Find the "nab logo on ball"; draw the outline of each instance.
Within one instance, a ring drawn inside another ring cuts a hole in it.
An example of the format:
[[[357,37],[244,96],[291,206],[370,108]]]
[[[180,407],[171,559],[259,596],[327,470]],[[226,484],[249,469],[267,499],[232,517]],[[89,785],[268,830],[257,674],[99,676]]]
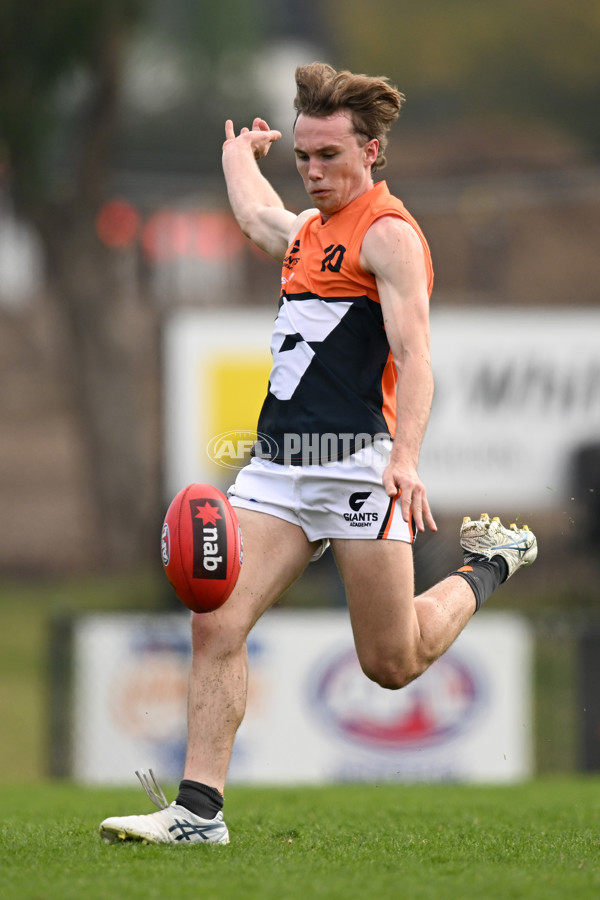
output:
[[[227,555],[226,522],[223,512],[223,505],[217,500],[190,500],[190,509],[192,521],[193,547],[193,578],[223,579],[227,578]]]
[[[180,491],[169,506],[161,532],[161,557],[166,575],[179,599],[194,612],[209,612],[216,609],[224,603],[231,593],[238,579],[243,557],[241,531],[235,511],[224,494],[216,488],[208,484],[192,484]]]

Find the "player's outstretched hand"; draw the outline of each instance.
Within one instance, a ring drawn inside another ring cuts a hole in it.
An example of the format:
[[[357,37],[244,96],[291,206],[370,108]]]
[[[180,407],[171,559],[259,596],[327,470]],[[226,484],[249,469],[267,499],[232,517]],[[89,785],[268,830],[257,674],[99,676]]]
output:
[[[391,497],[399,496],[402,515],[406,522],[410,521],[411,515],[418,532],[424,532],[427,528],[433,531],[437,531],[437,526],[430,509],[425,486],[421,481],[415,469],[403,468],[390,463],[383,474],[382,481],[387,494]]]
[[[225,135],[226,139],[224,143],[223,148],[235,142],[241,142],[248,145],[252,149],[255,159],[264,158],[268,153],[272,144],[282,138],[281,132],[276,130],[272,130],[264,119],[258,117],[253,120],[252,128],[242,127],[238,136],[236,138],[234,127],[232,120],[227,120],[225,124]]]

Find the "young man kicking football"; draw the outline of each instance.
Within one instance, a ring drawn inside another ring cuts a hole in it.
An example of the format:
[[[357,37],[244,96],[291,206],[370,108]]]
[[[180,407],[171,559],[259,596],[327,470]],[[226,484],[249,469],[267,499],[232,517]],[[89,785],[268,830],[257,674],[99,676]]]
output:
[[[357,654],[366,676],[388,689],[400,689],[420,675],[449,648],[479,607],[505,579],[537,558],[536,538],[527,528],[504,528],[497,518],[465,519],[459,534],[464,557],[461,567],[420,596],[414,597],[412,543],[417,532],[437,529],[417,466],[433,395],[428,313],[433,274],[429,247],[417,223],[383,181],[374,184],[373,174],[384,165],[388,130],[398,116],[403,97],[386,79],[355,75],[318,63],[298,68],[293,152],[312,207],[299,215],[288,211],[257,165],[281,135],[258,118],[236,136],[231,120],[226,123],[223,165],[232,210],[244,234],[282,264],[282,287],[272,340],[273,367],[257,430],[269,439],[229,490],[244,537],[244,564],[234,592],[219,610],[191,617],[193,654],[189,691],[187,760],[177,799],[169,806],[146,785],[162,808],[154,814],[109,818],[100,827],[105,840],[131,839],[162,843],[227,843],[230,837],[222,815],[224,787],[235,735],[245,712],[247,677],[246,637],[258,619],[330,543],[345,586]],[[373,513],[358,530],[344,514],[353,495],[360,495],[361,511]]]

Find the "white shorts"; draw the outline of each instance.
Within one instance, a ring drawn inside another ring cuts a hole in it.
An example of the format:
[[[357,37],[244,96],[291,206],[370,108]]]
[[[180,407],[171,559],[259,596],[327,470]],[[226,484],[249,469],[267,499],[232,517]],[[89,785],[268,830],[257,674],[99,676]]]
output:
[[[312,558],[317,560],[326,549],[331,538],[394,540],[412,543],[416,537],[412,521],[408,523],[402,519],[398,497],[390,498],[383,487],[382,476],[389,459],[391,440],[376,442],[345,459],[322,465],[281,465],[268,460],[255,457],[238,475],[228,494],[232,506],[269,514],[301,527],[310,541],[321,541],[321,546]]]

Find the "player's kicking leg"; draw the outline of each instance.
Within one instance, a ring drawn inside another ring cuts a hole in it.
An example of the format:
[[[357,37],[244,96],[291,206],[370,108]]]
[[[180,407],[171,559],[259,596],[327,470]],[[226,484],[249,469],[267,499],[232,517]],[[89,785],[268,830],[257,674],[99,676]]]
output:
[[[345,585],[357,652],[362,668],[370,678],[386,688],[401,688],[420,675],[451,646],[475,612],[497,587],[520,567],[530,565],[537,556],[537,539],[527,527],[506,529],[497,518],[491,519],[484,513],[478,521],[465,518],[460,533],[460,543],[464,553],[464,565],[422,595],[414,597],[412,546],[401,541],[335,539],[332,545]]]

